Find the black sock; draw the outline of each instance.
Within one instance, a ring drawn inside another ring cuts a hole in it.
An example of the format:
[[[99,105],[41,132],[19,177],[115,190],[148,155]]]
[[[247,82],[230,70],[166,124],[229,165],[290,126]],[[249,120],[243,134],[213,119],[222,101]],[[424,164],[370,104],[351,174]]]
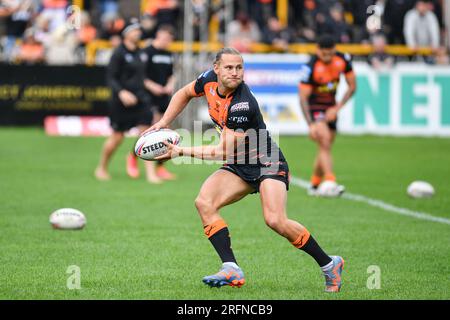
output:
[[[237,264],[236,260],[233,253],[231,246],[231,241],[228,228],[226,227],[219,231],[214,234],[213,236],[209,237],[209,239],[212,244],[223,262],[233,262]]]
[[[310,236],[308,240],[300,249],[304,251],[315,259],[321,268],[322,267],[326,265],[333,260],[322,250],[322,249],[317,243],[314,238],[310,235]]]

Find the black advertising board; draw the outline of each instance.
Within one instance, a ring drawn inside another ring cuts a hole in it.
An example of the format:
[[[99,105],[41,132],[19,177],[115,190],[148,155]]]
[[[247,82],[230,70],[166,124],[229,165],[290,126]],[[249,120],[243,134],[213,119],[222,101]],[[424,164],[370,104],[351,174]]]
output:
[[[105,73],[105,67],[69,66],[48,66],[42,65],[32,66],[10,65],[0,64],[0,125],[42,125],[45,117],[49,115],[108,115],[108,102],[112,91],[106,86]]]

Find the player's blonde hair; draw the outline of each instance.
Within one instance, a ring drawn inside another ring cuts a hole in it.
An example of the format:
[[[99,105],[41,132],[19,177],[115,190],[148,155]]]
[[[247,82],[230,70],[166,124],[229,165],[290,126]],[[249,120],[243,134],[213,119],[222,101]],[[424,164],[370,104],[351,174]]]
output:
[[[220,63],[219,62],[224,54],[238,55],[239,56],[242,58],[242,56],[240,52],[236,49],[232,47],[224,47],[217,52],[215,57],[214,64]]]

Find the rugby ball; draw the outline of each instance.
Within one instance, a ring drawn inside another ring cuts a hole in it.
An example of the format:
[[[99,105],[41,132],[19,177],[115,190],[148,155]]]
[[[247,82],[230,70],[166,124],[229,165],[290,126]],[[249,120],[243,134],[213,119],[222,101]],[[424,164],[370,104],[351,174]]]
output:
[[[50,216],[50,222],[53,228],[56,229],[75,230],[82,229],[86,224],[86,219],[84,214],[80,211],[76,209],[70,208],[62,208],[53,212]]]
[[[160,130],[150,131],[141,136],[136,143],[135,148],[135,154],[140,158],[144,160],[153,160],[154,158],[167,153],[167,147],[164,143],[165,140],[170,143],[175,145],[179,145],[181,141],[181,137],[176,131],[169,129],[158,129]]]
[[[423,181],[414,181],[409,185],[407,189],[407,193],[410,197],[415,198],[429,198],[433,196],[435,192],[434,188],[433,187],[430,183]]]
[[[337,183],[333,181],[324,181],[318,186],[317,193],[319,196],[326,197],[335,197],[339,196],[340,193],[339,190]]]

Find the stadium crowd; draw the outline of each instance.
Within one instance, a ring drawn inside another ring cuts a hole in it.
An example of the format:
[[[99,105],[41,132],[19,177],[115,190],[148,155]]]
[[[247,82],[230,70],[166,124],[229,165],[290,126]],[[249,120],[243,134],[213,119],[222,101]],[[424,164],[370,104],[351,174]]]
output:
[[[372,54],[365,58],[375,67],[383,65],[391,66],[398,59],[385,53],[386,44],[404,44],[413,49],[428,47],[433,49],[433,55],[424,57],[418,56],[411,58],[433,64],[449,64],[448,47],[445,43],[446,29],[443,20],[443,0],[290,0],[286,27],[276,15],[276,0],[257,0],[235,1],[233,7],[234,19],[226,24],[224,0],[192,0],[194,34],[195,40],[200,40],[202,30],[201,26],[203,14],[207,16],[208,24],[213,20],[218,21],[218,40],[236,48],[242,52],[251,52],[253,43],[271,44],[273,51],[286,52],[291,43],[314,43],[319,36],[326,33],[333,35],[337,43],[347,44],[351,43],[372,44],[374,49]],[[148,0],[141,8],[141,1],[103,0],[84,0],[82,12],[71,6],[77,2],[66,0],[0,0],[0,20],[1,58],[2,62],[29,64],[45,63],[51,65],[83,64],[86,60],[86,45],[97,39],[108,40],[113,48],[119,44],[121,31],[130,17],[140,15],[143,35],[143,40],[152,39],[159,25],[172,24],[177,31],[177,40],[183,40],[183,0]]]

